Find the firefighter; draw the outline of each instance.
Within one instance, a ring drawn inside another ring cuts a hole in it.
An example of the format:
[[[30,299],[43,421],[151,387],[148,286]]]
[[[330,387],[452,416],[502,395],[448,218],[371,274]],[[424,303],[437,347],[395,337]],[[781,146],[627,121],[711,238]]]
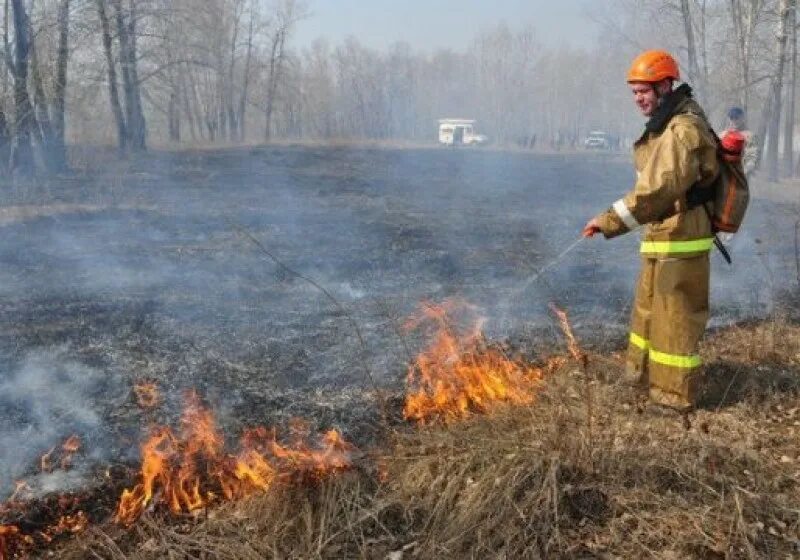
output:
[[[743,170],[748,178],[756,168],[757,159],[758,145],[752,132],[747,128],[745,117],[745,112],[741,107],[735,106],[730,108],[727,114],[728,120],[728,126],[720,133],[720,139],[724,141],[726,137],[732,133],[739,133],[744,137],[745,141],[742,160]]]
[[[709,317],[709,253],[713,244],[712,226],[708,214],[702,206],[690,207],[686,199],[690,188],[711,188],[719,172],[716,140],[701,107],[692,97],[691,88],[686,84],[673,87],[680,78],[678,64],[668,52],[651,50],[643,53],[634,60],[627,74],[627,80],[636,105],[648,120],[643,135],[634,143],[634,156],[637,178],[634,188],[610,208],[589,221],[582,234],[588,238],[600,232],[608,239],[644,227],[641,248],[641,269],[634,301],[626,362],[626,375],[648,389],[651,402],[685,412],[692,410],[696,403],[701,373],[701,359],[698,353],[698,345]]]

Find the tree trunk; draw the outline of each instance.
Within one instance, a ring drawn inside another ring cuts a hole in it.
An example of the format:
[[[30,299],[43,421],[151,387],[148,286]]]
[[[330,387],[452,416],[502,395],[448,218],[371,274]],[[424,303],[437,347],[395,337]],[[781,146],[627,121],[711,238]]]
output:
[[[284,31],[280,27],[277,31],[272,43],[270,57],[268,78],[267,95],[265,110],[265,140],[268,144],[271,140],[272,124],[272,117],[274,109],[275,98],[279,78],[283,55]]]
[[[779,177],[778,152],[780,136],[780,129],[782,105],[783,81],[785,62],[790,0],[780,0],[778,33],[776,37],[777,45],[777,68],[772,84],[771,98],[772,102],[771,113],[768,114],[768,134],[766,160],[769,181],[777,181]]]
[[[2,77],[2,96],[4,100],[8,99],[9,81],[9,75],[14,75],[14,67],[9,40],[9,0],[4,0],[4,7],[3,30],[4,61]],[[11,137],[8,125],[8,107],[4,105],[0,113],[0,169],[4,170],[8,169],[11,164],[10,158],[11,156]]]
[[[129,20],[126,25],[125,18],[125,11],[122,5],[122,0],[114,0],[115,14],[118,41],[120,46],[119,53],[122,75],[123,91],[125,99],[127,143],[128,148],[135,152],[140,152],[146,149],[146,134],[139,87],[136,55],[135,30],[136,15],[135,8],[135,0],[131,0],[128,16]]]
[[[7,99],[9,82],[8,78],[10,73],[13,74],[13,62],[11,56],[11,51],[9,43],[9,0],[4,0],[4,7],[3,34],[4,56],[4,70],[2,76],[2,93],[3,99]]]
[[[681,13],[687,45],[688,71],[689,82],[694,86],[701,102],[704,98],[705,93],[703,84],[701,78],[697,54],[698,52],[689,0],[681,0],[680,5]]]
[[[146,150],[146,123],[143,110],[141,92],[141,86],[138,75],[137,32],[136,27],[138,15],[136,10],[137,0],[129,0],[129,22],[126,36],[128,45],[126,51],[128,55],[127,62],[129,69],[129,73],[131,80],[131,96],[134,107],[134,126],[130,127],[132,146],[135,151],[142,151]]]
[[[267,92],[267,96],[265,104],[265,142],[271,141],[273,111],[274,111],[279,83],[282,78],[283,65],[286,57],[285,46],[287,38],[291,31],[294,24],[305,16],[303,4],[295,0],[284,0],[278,12],[277,23],[273,37],[270,53]]]
[[[179,102],[177,93],[174,90],[170,92],[170,96],[168,104],[168,128],[170,141],[177,143],[181,141],[180,130]]]
[[[127,148],[127,126],[120,100],[117,81],[116,65],[114,60],[112,39],[109,22],[106,10],[106,0],[96,0],[99,18],[101,23],[102,39],[107,65],[107,70],[109,86],[109,97],[113,115],[116,123],[118,139],[118,149],[123,153]]]
[[[65,125],[66,93],[69,51],[69,22],[70,0],[61,0],[59,7],[58,18],[59,38],[56,67],[56,78],[54,86],[53,117],[52,163],[55,171],[63,171],[67,166],[67,160],[65,136]]]
[[[239,126],[239,141],[244,142],[246,135],[246,121],[245,117],[246,107],[249,85],[253,45],[254,27],[256,14],[255,9],[255,2],[252,2],[250,9],[250,18],[248,26],[248,35],[247,46],[243,76],[243,84],[240,92],[237,118]]]
[[[750,90],[752,86],[751,79],[752,54],[755,37],[756,26],[765,4],[765,0],[748,0],[744,2],[740,0],[730,0],[730,12],[732,20],[738,63],[740,87],[739,97],[741,106],[747,112],[749,108]]]
[[[195,125],[202,140],[206,137],[203,119],[201,112],[202,110],[197,90],[197,84],[192,70],[187,64],[185,77],[186,76],[190,85],[186,92],[187,100],[187,107],[193,106],[194,108]]]
[[[30,43],[29,42],[29,20],[22,0],[12,0],[12,4],[15,35],[15,57],[14,88],[15,112],[15,138],[11,158],[12,168],[24,174],[31,174],[35,169],[31,139],[34,122],[33,110],[27,88]]]
[[[229,139],[232,143],[238,141],[239,136],[239,132],[238,128],[240,124],[237,120],[237,115],[234,104],[234,84],[237,46],[239,35],[239,28],[241,17],[243,4],[243,0],[238,0],[233,7],[234,13],[232,39],[231,37],[227,79],[224,90],[224,103],[229,125]]]
[[[125,114],[126,130],[127,134],[126,139],[126,145],[130,145],[132,136],[131,128],[134,126],[133,121],[133,116],[134,104],[132,98],[132,90],[128,52],[127,27],[124,22],[123,8],[120,0],[112,0],[115,12],[114,16],[117,34],[117,39],[119,47],[120,72],[122,80],[122,91],[125,101]]]
[[[783,176],[788,177],[792,176],[794,168],[793,162],[794,156],[793,140],[794,132],[795,108],[796,83],[797,71],[797,27],[796,0],[790,0],[790,11],[788,24],[791,31],[791,62],[790,71],[791,75],[789,87],[787,93],[787,104],[784,125],[783,168]]]
[[[179,88],[180,100],[182,105],[186,120],[189,126],[189,131],[192,141],[197,141],[197,134],[194,116],[189,98],[184,76],[180,67],[178,71]]]
[[[47,99],[44,90],[35,41],[30,44],[30,71],[34,97],[34,115],[35,121],[33,129],[34,135],[40,147],[42,156],[45,166],[48,171],[52,171],[53,167],[50,150],[52,142],[53,132]],[[33,36],[32,29],[31,36]]]
[[[225,104],[226,106],[225,97],[225,87],[224,80],[220,79],[218,84],[217,113],[217,121],[219,124],[218,134],[221,141],[225,139],[227,135],[227,114]]]
[[[709,85],[709,71],[708,64],[709,60],[708,49],[708,23],[707,0],[703,0],[700,4],[701,10],[700,40],[701,50],[702,67],[699,69],[701,73],[701,83],[699,84],[701,88],[701,95],[707,96]],[[708,100],[705,96],[703,99]]]

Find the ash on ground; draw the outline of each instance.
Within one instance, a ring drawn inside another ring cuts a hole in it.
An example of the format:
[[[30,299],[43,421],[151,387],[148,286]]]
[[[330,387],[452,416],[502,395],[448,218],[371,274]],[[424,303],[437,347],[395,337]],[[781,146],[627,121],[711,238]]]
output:
[[[0,484],[8,486],[32,459],[73,432],[85,439],[84,461],[134,461],[141,432],[154,422],[174,422],[180,414],[182,391],[195,387],[210,402],[226,432],[234,438],[244,426],[281,423],[297,415],[324,427],[340,427],[348,438],[362,444],[376,437],[380,416],[371,380],[394,396],[401,390],[408,361],[426,341],[402,325],[420,301],[460,297],[484,309],[487,336],[532,359],[563,349],[559,332],[547,308],[551,301],[568,310],[584,346],[604,348],[621,346],[639,257],[635,234],[610,242],[587,240],[523,291],[528,280],[578,237],[583,222],[625,193],[634,180],[629,160],[600,154],[544,155],[487,151],[273,147],[188,153],[154,153],[144,159],[53,179],[11,184],[2,190],[0,263],[0,381],[10,402],[0,410],[4,448],[16,450],[1,459]],[[757,196],[745,228],[733,246],[734,268],[714,256],[714,325],[771,312],[794,277],[793,208]],[[154,379],[164,396],[160,407],[149,411],[138,406],[131,387],[140,379]],[[314,287],[285,268],[318,281],[341,303],[345,313]],[[241,232],[254,236],[286,266],[279,266]],[[363,347],[351,319],[359,325]]]

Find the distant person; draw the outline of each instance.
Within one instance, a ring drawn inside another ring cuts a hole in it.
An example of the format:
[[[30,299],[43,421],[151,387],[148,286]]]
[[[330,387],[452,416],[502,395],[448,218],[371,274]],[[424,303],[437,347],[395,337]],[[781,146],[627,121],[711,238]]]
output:
[[[754,135],[746,126],[745,112],[741,107],[735,106],[730,108],[727,114],[728,118],[728,124],[726,128],[720,135],[720,139],[724,142],[727,137],[735,132],[743,136],[744,144],[742,163],[746,176],[750,176],[756,167],[757,161],[758,145]]]
[[[687,193],[691,187],[712,188],[719,171],[716,141],[703,111],[693,98],[690,86],[683,84],[674,89],[674,83],[680,79],[678,64],[668,52],[651,50],[643,53],[634,60],[626,76],[634,101],[643,115],[648,118],[644,132],[634,145],[634,158],[638,178],[633,189],[609,209],[589,221],[583,231],[584,236],[590,237],[600,232],[608,239],[644,227],[643,240],[640,248],[642,263],[633,307],[626,363],[626,374],[648,389],[651,402],[685,412],[692,410],[696,404],[701,376],[701,359],[697,350],[709,316],[709,253],[713,244],[712,221],[702,205],[689,207]]]

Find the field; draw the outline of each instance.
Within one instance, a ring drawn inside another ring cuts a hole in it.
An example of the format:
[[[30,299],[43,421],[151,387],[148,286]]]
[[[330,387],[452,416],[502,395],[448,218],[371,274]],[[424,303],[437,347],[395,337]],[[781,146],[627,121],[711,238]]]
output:
[[[714,257],[712,333],[703,350],[711,367],[705,406],[690,422],[649,408],[618,376],[630,296],[638,264],[636,239],[588,240],[550,266],[575,239],[586,219],[618,198],[634,179],[628,160],[601,154],[534,154],[476,150],[284,147],[154,154],[128,163],[90,163],[68,176],[7,184],[0,209],[0,356],[0,491],[9,496],[23,477],[38,508],[56,494],[81,493],[92,501],[88,534],[66,544],[63,556],[112,558],[447,557],[788,557],[798,553],[798,358],[800,351],[796,312],[795,205],[758,186],[747,226],[734,243],[734,268]],[[120,490],[131,483],[139,457],[139,442],[149,424],[177,424],[186,390],[196,389],[229,440],[253,424],[285,426],[291,417],[304,417],[315,430],[336,428],[361,450],[351,471],[318,484],[282,487],[196,516],[173,518],[160,511],[148,513],[130,531],[107,523]],[[544,379],[534,402],[455,423],[418,429],[400,418],[407,365],[428,342],[427,333],[404,328],[422,302],[467,301],[486,319],[482,331],[488,343],[532,364],[567,350],[548,304],[565,309],[589,358],[587,371],[568,360]],[[75,433],[83,445],[69,469],[37,473],[40,456]],[[133,388],[146,381],[159,387],[159,407],[143,408]]]

